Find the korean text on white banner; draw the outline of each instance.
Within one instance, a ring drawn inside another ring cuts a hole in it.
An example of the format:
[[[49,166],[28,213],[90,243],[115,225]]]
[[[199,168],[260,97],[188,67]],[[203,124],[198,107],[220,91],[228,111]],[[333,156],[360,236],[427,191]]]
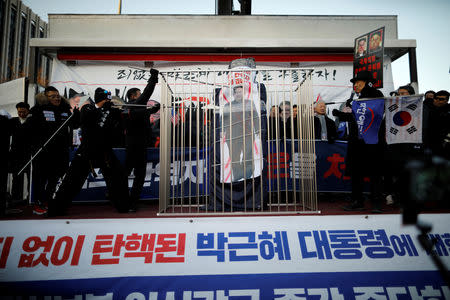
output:
[[[70,89],[93,97],[95,89],[99,86],[112,92],[113,96],[124,98],[129,89],[135,87],[143,89],[150,75],[149,69],[144,67],[144,62],[118,62],[96,61],[80,61],[74,66],[69,66],[55,58],[52,67],[52,75],[50,84],[56,87],[62,95],[69,94]],[[352,86],[349,81],[352,77],[352,62],[340,62],[319,61],[315,62],[303,62],[299,63],[299,68],[315,68],[311,75],[313,80],[313,99],[321,99],[327,103],[347,99],[352,91]],[[196,82],[205,82],[208,72],[222,69],[228,65],[217,62],[211,63],[165,62],[155,62],[154,67],[162,72],[169,72],[168,76],[175,78],[184,70],[199,70],[198,77],[190,79]],[[384,59],[383,72],[383,94],[387,94],[394,89],[390,59],[386,55]],[[272,73],[266,71],[260,75],[266,87],[270,88],[283,73]],[[289,68],[289,63],[258,63],[258,68],[271,69]],[[294,75],[293,82],[300,82],[306,78],[306,70]],[[160,84],[159,82],[151,98],[159,102],[160,98]],[[268,94],[267,105],[279,105]],[[223,72],[222,78],[218,77],[217,81],[226,80],[228,74]]]
[[[420,231],[414,226],[404,226],[398,214],[377,215],[245,217],[203,218],[117,219],[39,220],[0,221],[0,299],[149,300],[206,300],[319,299],[450,299],[450,289],[431,258],[434,254],[447,268],[450,264],[450,222],[449,214],[420,214],[419,221],[434,225],[425,238],[436,242],[433,255],[422,248],[417,238]]]
[[[386,98],[385,106],[386,118],[386,139],[388,144],[405,143],[422,143],[422,112],[423,110],[422,95],[413,95],[415,96],[410,96]]]

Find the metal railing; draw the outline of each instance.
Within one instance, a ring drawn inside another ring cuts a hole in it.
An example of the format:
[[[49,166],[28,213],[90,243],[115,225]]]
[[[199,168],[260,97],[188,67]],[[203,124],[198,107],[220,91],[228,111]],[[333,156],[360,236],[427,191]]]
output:
[[[160,168],[160,191],[159,214],[222,214],[231,212],[248,213],[270,213],[317,212],[316,164],[315,160],[313,99],[311,69],[233,69],[229,70],[160,72],[161,79]]]

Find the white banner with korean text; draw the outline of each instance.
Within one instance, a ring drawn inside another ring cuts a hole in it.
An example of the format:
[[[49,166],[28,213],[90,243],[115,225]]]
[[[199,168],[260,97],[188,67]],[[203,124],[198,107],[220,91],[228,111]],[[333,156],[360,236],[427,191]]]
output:
[[[93,96],[96,88],[101,87],[112,92],[113,96],[124,99],[127,91],[131,88],[136,87],[143,90],[150,75],[149,68],[144,66],[144,62],[96,61],[80,61],[77,65],[69,66],[54,58],[52,69],[52,76],[49,84],[54,86],[69,99],[71,89],[73,94],[82,93]],[[349,98],[352,91],[352,85],[349,81],[352,77],[352,62],[301,62],[298,68],[315,68],[312,73],[313,91],[314,100],[322,100],[327,103],[334,102],[344,102]],[[228,70],[228,63],[208,63],[168,62],[155,62],[153,68],[163,72],[169,72],[168,76],[184,79],[185,92],[189,90],[194,94],[202,84],[210,84],[219,85],[227,82],[227,71],[219,72],[218,76],[209,76],[211,71]],[[257,63],[257,68],[266,70],[259,78],[263,80],[259,82],[265,84],[269,94],[268,105],[280,104],[270,98],[271,86],[278,86],[283,76],[282,72],[278,69],[291,67],[289,63]],[[384,87],[381,91],[387,96],[394,88],[390,58],[384,57]],[[307,71],[300,71],[292,80],[299,82],[307,76]],[[152,100],[160,101],[160,82],[152,95]],[[332,110],[335,106],[329,106],[328,111]],[[178,92],[182,90],[183,86],[179,86]]]

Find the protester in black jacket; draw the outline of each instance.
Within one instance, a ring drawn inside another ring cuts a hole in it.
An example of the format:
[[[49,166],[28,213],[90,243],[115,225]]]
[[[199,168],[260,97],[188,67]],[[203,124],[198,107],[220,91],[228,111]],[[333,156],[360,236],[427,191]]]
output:
[[[46,204],[52,196],[54,192],[59,179],[65,174],[69,164],[69,150],[72,143],[72,129],[78,127],[78,110],[74,110],[74,116],[71,117],[72,114],[70,105],[62,99],[57,89],[52,86],[48,86],[44,93],[48,100],[48,104],[35,106],[30,110],[31,115],[30,120],[33,131],[33,154],[41,151],[33,162],[33,196],[36,204],[33,211],[36,214],[42,214],[46,213]]]
[[[151,68],[150,73],[151,75],[143,92],[136,88],[130,89],[127,94],[128,104],[131,104],[126,111],[125,125],[126,133],[126,168],[128,176],[134,169],[134,178],[132,187],[130,191],[130,210],[135,211],[140,196],[142,191],[146,175],[147,155],[147,146],[149,145],[151,134],[150,115],[158,111],[160,107],[159,103],[148,110],[146,106],[155,88],[158,78],[159,71]],[[141,105],[145,107],[135,107],[131,105]]]
[[[346,173],[351,176],[352,184],[352,204],[343,208],[346,210],[364,210],[363,189],[365,176],[370,178],[370,188],[373,213],[381,213],[381,193],[382,189],[381,182],[383,155],[383,142],[385,139],[383,134],[383,129],[380,129],[379,134],[378,144],[366,144],[363,140],[358,138],[358,127],[354,116],[350,109],[353,101],[349,99],[346,104],[345,112],[334,109],[332,114],[339,117],[341,121],[347,121],[349,125],[349,136],[346,159]],[[371,73],[367,71],[361,71],[351,81],[354,85],[354,89],[359,95],[359,99],[376,98],[384,97],[380,91],[371,86],[374,81]]]
[[[119,212],[129,212],[127,176],[125,170],[115,155],[112,148],[115,142],[116,132],[123,129],[121,111],[111,106],[111,93],[101,88],[97,88],[95,92],[95,104],[86,104],[82,107],[81,114],[81,127],[83,136],[81,144],[76,153],[67,173],[63,179],[61,184],[55,194],[55,196],[49,203],[49,207],[48,216],[65,215],[73,198],[78,194],[90,172],[97,176],[93,168],[100,168],[102,174],[105,180],[111,200]]]
[[[28,103],[19,102],[16,106],[18,117],[15,117],[10,120],[11,134],[11,145],[9,163],[9,169],[13,176],[11,195],[12,199],[19,201],[23,200],[24,175],[27,174],[28,180],[30,179],[29,174],[29,166],[26,168],[19,174],[17,173],[24,167],[31,157],[31,137],[32,139],[31,131],[32,129],[29,114],[30,107]]]
[[[314,109],[315,114],[314,119],[314,138],[320,140],[325,140],[329,142],[329,143],[333,143],[337,138],[337,130],[335,122],[326,115],[326,104],[322,101],[318,101],[315,106]]]
[[[2,216],[6,213],[7,185],[8,170],[5,166],[7,165],[8,159],[8,152],[10,144],[10,124],[8,116],[0,114],[0,164],[0,180],[0,216]]]

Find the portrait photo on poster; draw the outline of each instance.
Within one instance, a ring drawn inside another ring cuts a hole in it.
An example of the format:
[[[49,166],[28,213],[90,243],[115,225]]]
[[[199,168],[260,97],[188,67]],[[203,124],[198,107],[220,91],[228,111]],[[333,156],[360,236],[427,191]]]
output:
[[[376,52],[381,50],[383,45],[382,46],[383,40],[383,31],[381,28],[380,30],[373,32],[370,34],[369,43],[369,52],[371,53]]]
[[[355,54],[355,58],[362,57],[366,55],[367,53],[367,35],[356,39],[355,42],[354,52]]]

